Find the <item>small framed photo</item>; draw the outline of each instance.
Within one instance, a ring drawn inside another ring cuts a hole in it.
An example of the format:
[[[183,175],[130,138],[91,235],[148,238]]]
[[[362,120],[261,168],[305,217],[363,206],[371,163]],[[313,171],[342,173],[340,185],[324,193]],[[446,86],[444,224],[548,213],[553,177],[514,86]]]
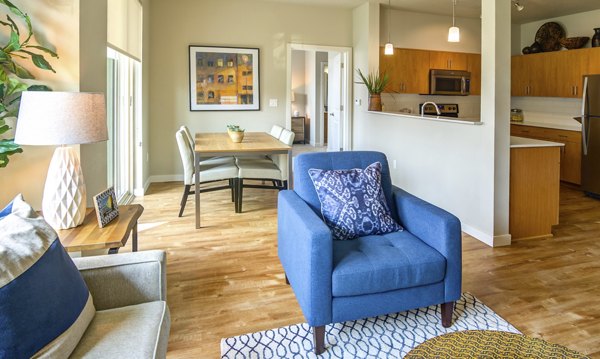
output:
[[[114,191],[114,187],[110,187],[104,191],[94,196],[93,199],[95,209],[100,229],[102,228],[117,217],[119,214],[116,197]]]

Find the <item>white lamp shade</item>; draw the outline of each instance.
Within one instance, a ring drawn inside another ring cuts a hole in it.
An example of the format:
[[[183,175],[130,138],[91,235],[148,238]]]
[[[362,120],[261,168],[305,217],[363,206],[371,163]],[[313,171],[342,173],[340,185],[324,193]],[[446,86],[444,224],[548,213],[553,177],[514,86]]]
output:
[[[392,43],[387,43],[385,44],[384,53],[386,55],[393,55],[394,53],[394,48]]]
[[[454,26],[453,26],[449,28],[448,37],[448,42],[460,42],[460,31],[458,27]]]
[[[106,118],[106,109],[104,95],[99,93],[56,92],[45,91],[25,91],[22,95],[15,137],[15,143],[22,145],[61,145],[84,144],[108,140]]]

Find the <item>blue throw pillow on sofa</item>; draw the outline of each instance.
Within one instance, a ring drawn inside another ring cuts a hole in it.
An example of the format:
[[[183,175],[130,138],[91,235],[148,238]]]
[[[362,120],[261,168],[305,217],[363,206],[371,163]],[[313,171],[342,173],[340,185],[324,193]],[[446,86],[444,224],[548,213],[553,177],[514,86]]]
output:
[[[60,242],[56,232],[19,195],[4,209],[0,212],[0,358],[68,358],[81,338],[95,314],[92,297],[80,273]]]
[[[401,226],[392,218],[390,210],[386,202],[381,182],[381,162],[375,162],[364,169],[336,170],[309,169],[309,173],[321,204],[321,210],[324,221],[331,228],[334,240],[348,240],[363,236],[389,233],[403,230]]]

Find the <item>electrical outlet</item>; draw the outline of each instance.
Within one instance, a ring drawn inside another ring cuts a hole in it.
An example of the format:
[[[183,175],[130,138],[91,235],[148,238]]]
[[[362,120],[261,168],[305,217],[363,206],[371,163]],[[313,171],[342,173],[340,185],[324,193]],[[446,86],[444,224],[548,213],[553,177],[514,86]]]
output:
[[[272,107],[278,107],[278,100],[276,99],[270,99],[269,102],[269,106]]]

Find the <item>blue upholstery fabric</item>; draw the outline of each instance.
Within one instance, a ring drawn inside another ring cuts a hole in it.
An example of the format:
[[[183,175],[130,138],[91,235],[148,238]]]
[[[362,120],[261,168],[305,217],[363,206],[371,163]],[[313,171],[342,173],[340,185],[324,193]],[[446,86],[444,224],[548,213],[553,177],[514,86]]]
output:
[[[333,266],[332,293],[334,297],[360,295],[384,292],[398,289],[422,286],[442,281],[445,275],[446,259],[438,252],[406,231],[362,237],[352,241],[334,241],[333,246]]]
[[[308,324],[316,326],[385,314],[459,300],[461,291],[461,229],[459,220],[451,214],[424,201],[398,188],[393,187],[385,155],[378,152],[358,151],[351,152],[309,153],[300,155],[296,158],[294,172],[294,191],[280,191],[278,214],[278,250],[280,260]],[[394,219],[405,228],[404,232],[349,241],[333,241],[330,230],[319,217],[320,202],[308,172],[310,168],[342,170],[356,168],[364,168],[378,160],[382,165],[382,185],[385,197]],[[352,275],[366,280],[351,279]],[[350,272],[350,278],[344,278]]]
[[[363,236],[389,233],[403,230],[392,217],[381,186],[381,162],[376,162],[363,169],[335,170],[309,169],[309,174],[313,183],[321,204],[321,213],[326,224],[331,228],[334,240],[348,240]]]
[[[382,163],[382,186],[388,206],[392,212],[393,217],[395,214],[395,204],[392,199],[392,186],[388,163],[385,155],[379,152],[365,151],[349,151],[347,152],[337,152],[333,153],[329,152],[307,153],[302,154],[296,157],[294,165],[294,190],[300,197],[304,201],[310,206],[315,213],[320,214],[320,202],[309,174],[308,170],[312,168],[317,168],[327,170],[345,170],[355,168],[365,168],[376,161]],[[399,219],[394,217],[396,221]]]

